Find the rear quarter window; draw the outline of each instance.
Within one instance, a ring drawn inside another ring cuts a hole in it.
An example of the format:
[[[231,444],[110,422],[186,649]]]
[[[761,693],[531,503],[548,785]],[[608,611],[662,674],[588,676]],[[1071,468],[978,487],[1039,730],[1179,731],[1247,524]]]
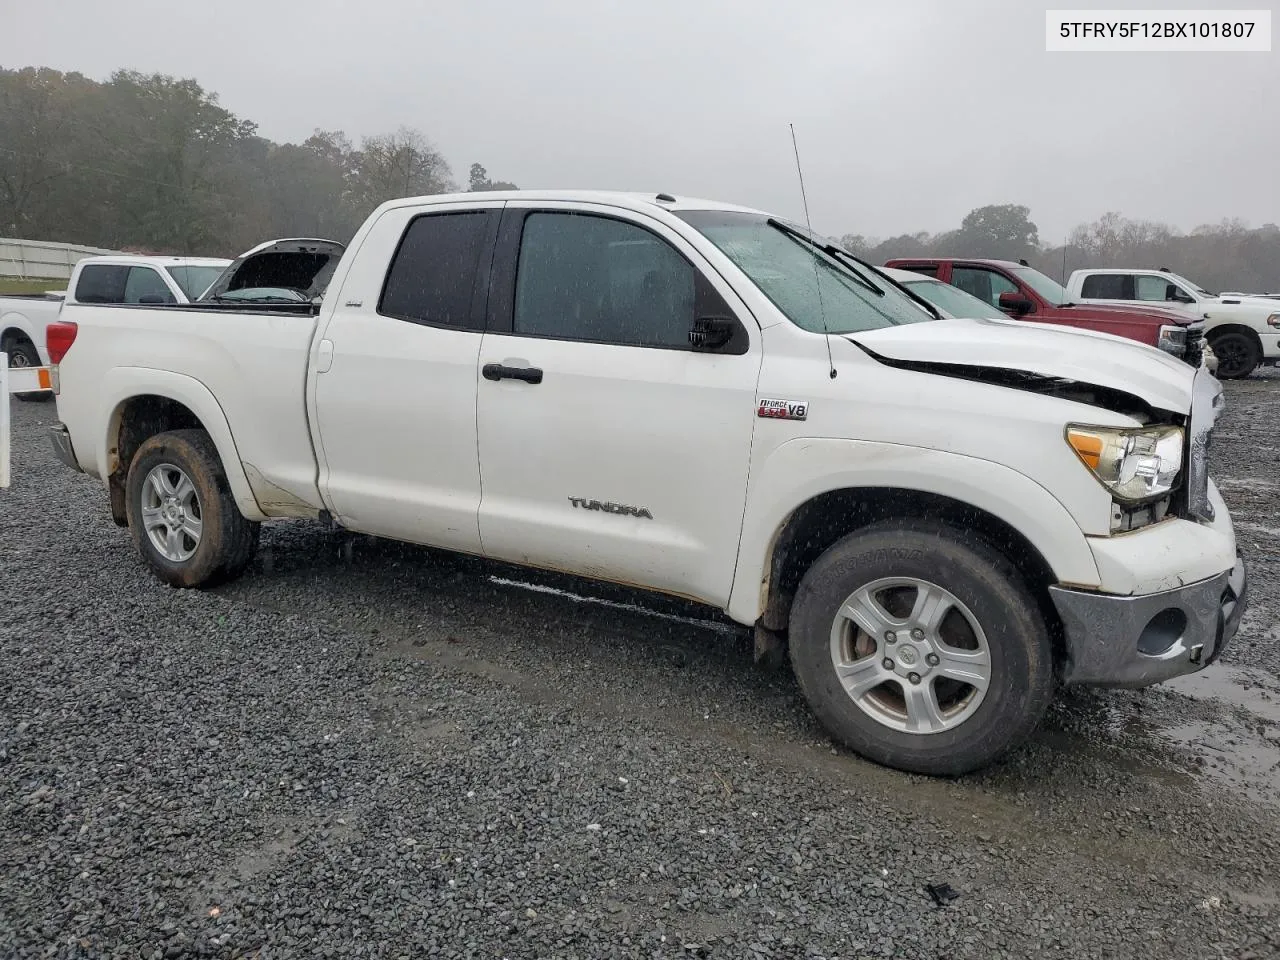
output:
[[[1085,299],[1119,299],[1130,300],[1134,299],[1134,285],[1132,276],[1120,274],[1092,274],[1084,278],[1081,289],[1081,297]]]
[[[96,264],[84,266],[81,270],[74,293],[75,300],[85,304],[98,303],[116,304],[124,302],[125,290],[131,267],[118,265]]]

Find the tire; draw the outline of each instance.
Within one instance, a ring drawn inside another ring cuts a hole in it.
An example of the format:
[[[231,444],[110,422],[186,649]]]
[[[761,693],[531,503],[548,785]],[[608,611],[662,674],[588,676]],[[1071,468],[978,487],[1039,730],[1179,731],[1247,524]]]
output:
[[[1026,740],[1040,722],[1052,698],[1054,673],[1051,640],[1042,612],[1011,563],[978,538],[941,524],[898,520],[875,524],[844,537],[819,557],[801,580],[791,611],[789,645],[793,668],[809,705],[826,729],[840,742],[870,760],[902,771],[939,776],[958,776],[989,765]],[[912,629],[912,607],[921,597],[920,583],[942,613],[919,641]],[[842,616],[847,601],[870,586],[876,606],[861,608],[860,621],[885,628],[872,642],[869,630]],[[846,675],[862,685],[858,699],[845,688],[837,671],[836,657],[845,665]],[[980,681],[986,671],[985,691],[943,675],[948,672]],[[924,706],[931,694],[936,714]],[[907,711],[908,697],[917,710]]]
[[[260,525],[243,517],[235,503],[224,470],[212,440],[203,429],[183,429],[152,436],[140,446],[131,463],[126,484],[126,508],[129,528],[140,555],[163,582],[182,588],[212,586],[240,576],[251,561],[259,544]],[[153,538],[149,523],[153,526],[168,553]],[[191,520],[198,521],[198,536],[193,535]],[[182,508],[168,515],[161,512],[170,507]],[[181,528],[176,541],[168,536]],[[183,476],[189,481],[189,488],[180,481]]]
[[[5,345],[4,350],[9,356],[9,364],[11,368],[19,368],[38,367],[43,364],[35,345],[25,338],[12,340]],[[28,402],[45,402],[52,399],[52,393],[44,391],[14,393],[17,399]]]
[[[1217,378],[1221,380],[1240,379],[1247,378],[1256,368],[1262,360],[1261,346],[1255,337],[1239,331],[1229,331],[1211,339],[1211,345],[1218,360]]]

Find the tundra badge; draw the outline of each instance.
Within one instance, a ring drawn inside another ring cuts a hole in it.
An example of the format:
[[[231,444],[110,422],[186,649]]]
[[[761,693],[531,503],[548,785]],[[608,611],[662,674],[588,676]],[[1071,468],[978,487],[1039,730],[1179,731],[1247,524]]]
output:
[[[642,518],[653,519],[651,512],[647,508],[577,497],[568,497],[569,501],[576,508],[599,511]]]
[[[807,416],[808,402],[782,399],[760,399],[758,408],[757,417],[764,418],[799,420],[805,420]]]

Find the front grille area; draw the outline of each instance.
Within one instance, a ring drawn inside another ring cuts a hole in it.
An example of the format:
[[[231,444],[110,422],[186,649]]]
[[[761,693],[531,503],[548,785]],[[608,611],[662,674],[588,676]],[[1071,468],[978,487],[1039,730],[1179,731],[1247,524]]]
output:
[[[1203,325],[1196,325],[1187,328],[1187,339],[1184,360],[1194,368],[1199,368],[1203,360],[1206,340],[1203,331]]]

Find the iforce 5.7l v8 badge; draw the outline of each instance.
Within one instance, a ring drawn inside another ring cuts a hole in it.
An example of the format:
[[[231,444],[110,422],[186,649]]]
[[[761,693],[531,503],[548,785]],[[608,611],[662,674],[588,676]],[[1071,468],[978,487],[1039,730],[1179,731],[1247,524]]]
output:
[[[805,420],[807,417],[808,401],[802,401],[779,399],[760,399],[757,416],[763,418],[798,420]]]

